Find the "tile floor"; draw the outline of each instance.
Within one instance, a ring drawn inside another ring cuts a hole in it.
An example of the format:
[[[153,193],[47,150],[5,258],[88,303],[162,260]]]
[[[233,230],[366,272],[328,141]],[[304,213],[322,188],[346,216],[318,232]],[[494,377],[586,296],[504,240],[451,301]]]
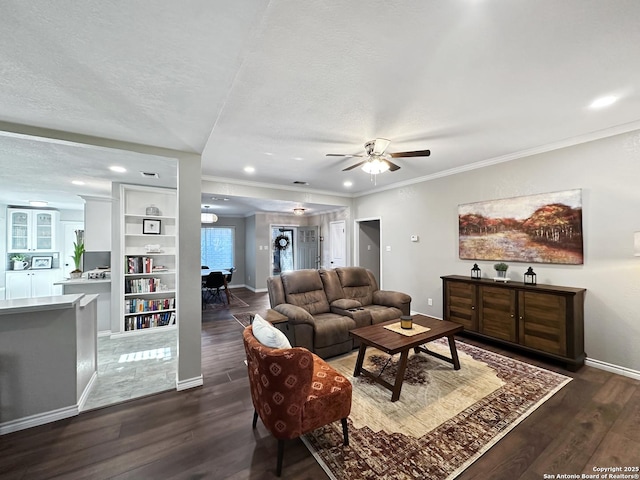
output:
[[[134,335],[130,337],[112,339],[108,336],[98,337],[98,376],[90,393],[82,409],[84,411],[167,390],[176,389],[177,349],[177,329],[164,332],[158,332],[142,335]]]

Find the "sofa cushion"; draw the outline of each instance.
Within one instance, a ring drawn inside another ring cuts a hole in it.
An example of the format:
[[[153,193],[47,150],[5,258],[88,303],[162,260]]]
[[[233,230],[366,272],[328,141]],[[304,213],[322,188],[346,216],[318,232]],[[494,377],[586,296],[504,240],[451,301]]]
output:
[[[300,307],[306,310],[313,315],[330,312],[330,307],[324,289],[323,283],[317,270],[306,269],[302,270],[283,272],[281,276],[286,302]]]
[[[373,304],[373,291],[377,290],[376,286],[372,284],[368,273],[366,269],[361,267],[344,267],[335,269],[340,281],[345,297],[359,301],[363,306]]]
[[[342,298],[342,299],[335,300],[331,303],[331,307],[335,307],[340,309],[347,310],[362,307],[362,305],[359,301],[351,299]]]
[[[256,314],[252,322],[252,329],[254,337],[263,345],[273,348],[291,348],[290,343],[284,333],[276,328],[272,324],[261,317],[260,315]]]
[[[314,315],[315,324],[314,341],[314,347],[325,347],[351,340],[349,331],[355,328],[355,321],[348,317],[330,313]]]
[[[319,272],[322,282],[324,286],[325,293],[330,304],[339,299],[344,299],[345,297],[340,280],[337,274],[335,269],[320,269]]]
[[[379,305],[369,305],[364,307],[365,311],[369,312],[371,319],[371,324],[377,324],[386,321],[395,319],[399,319],[404,313],[399,309],[394,307],[390,307]]]

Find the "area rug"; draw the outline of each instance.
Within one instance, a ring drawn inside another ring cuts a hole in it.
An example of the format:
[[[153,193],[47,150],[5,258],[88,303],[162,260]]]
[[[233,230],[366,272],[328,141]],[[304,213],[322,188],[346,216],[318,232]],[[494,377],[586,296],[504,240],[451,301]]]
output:
[[[252,313],[237,313],[232,315],[236,320],[240,324],[245,327],[249,325],[250,325],[252,317],[256,314]]]
[[[331,479],[423,479],[452,480],[543,403],[570,381],[569,377],[540,368],[458,341],[457,346],[462,369],[455,371],[449,363],[424,354],[410,354],[400,398],[397,402],[390,402],[391,392],[363,376],[353,378],[357,351],[332,359],[329,363],[351,380],[353,387],[352,409],[349,419],[349,447],[342,447],[342,432],[340,422],[335,422],[304,436],[303,441]],[[382,373],[383,378],[393,384],[399,355],[391,357],[373,348],[368,348],[365,365],[368,370]],[[440,340],[429,343],[429,349],[449,356],[448,343]]]
[[[215,302],[207,303],[205,310],[227,310],[231,307],[248,307],[249,305],[241,299],[236,297],[232,297],[231,304],[226,303],[226,297],[224,303],[220,302]]]

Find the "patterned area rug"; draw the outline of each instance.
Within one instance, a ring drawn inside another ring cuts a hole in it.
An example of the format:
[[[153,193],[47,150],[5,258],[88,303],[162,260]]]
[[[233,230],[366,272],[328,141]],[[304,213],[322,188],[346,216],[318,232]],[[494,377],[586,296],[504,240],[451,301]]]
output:
[[[568,382],[571,378],[460,342],[456,342],[462,368],[455,372],[452,365],[425,354],[410,355],[400,399],[392,404],[390,391],[362,376],[354,378],[353,373],[357,351],[328,361],[353,383],[352,409],[349,419],[349,447],[343,447],[340,421],[306,435],[303,440],[316,459],[332,479],[453,479]],[[382,377],[393,384],[399,355],[392,357],[370,347],[364,364],[368,370],[382,372]],[[436,341],[429,344],[430,350],[449,356],[447,341]]]

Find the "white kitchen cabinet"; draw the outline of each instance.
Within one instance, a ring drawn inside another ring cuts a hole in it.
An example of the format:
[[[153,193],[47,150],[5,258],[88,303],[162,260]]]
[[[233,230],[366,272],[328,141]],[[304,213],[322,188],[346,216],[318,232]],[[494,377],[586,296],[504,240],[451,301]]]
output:
[[[35,270],[13,271],[6,272],[6,300],[12,299],[29,298],[56,295],[62,294],[60,286],[54,286],[54,282],[60,280],[60,269],[52,269],[50,270]]]
[[[59,212],[52,210],[21,209],[7,208],[7,252],[51,252],[56,251],[56,229],[59,219]]]

